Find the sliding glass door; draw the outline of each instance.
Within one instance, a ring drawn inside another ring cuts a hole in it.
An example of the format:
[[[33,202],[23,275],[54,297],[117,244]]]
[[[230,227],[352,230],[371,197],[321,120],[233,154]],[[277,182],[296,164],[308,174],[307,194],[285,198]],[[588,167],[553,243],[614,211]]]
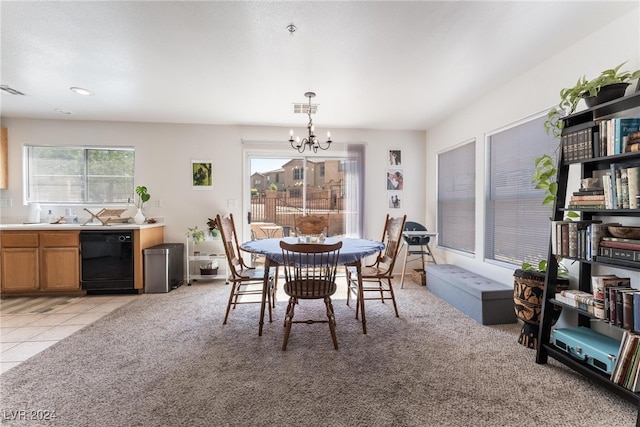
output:
[[[251,230],[254,238],[260,238],[292,234],[295,216],[306,214],[329,215],[329,235],[346,235],[345,211],[347,194],[346,189],[346,160],[339,157],[268,157],[262,156],[249,156],[250,182],[249,194]]]

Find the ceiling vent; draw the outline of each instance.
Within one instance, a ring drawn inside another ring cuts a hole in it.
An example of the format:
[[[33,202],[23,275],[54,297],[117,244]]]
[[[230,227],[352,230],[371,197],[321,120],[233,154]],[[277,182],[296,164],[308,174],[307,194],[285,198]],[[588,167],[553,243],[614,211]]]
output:
[[[318,104],[298,103],[294,103],[293,105],[293,109],[294,113],[299,114],[307,114],[310,107],[311,110],[311,114],[316,114],[317,110]]]
[[[21,92],[8,86],[9,85],[0,85],[0,90],[1,90],[12,95],[23,95],[25,94]]]

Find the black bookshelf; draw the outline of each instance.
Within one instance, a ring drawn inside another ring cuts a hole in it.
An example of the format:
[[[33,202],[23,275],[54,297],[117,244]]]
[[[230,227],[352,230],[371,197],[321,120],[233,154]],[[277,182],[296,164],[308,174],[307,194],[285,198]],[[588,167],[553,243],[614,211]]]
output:
[[[547,261],[548,265],[543,296],[543,301],[535,363],[546,364],[549,356],[616,394],[640,407],[640,393],[635,393],[611,381],[608,375],[573,357],[550,342],[553,319],[554,307],[559,306],[566,310],[571,310],[577,313],[579,326],[588,326],[597,318],[588,312],[555,300],[558,261],[550,242]],[[577,165],[580,169],[581,177],[590,177],[594,171],[608,168],[612,163],[632,161],[640,161],[640,152],[633,152],[566,162],[559,155],[557,176],[558,190],[552,217],[552,221],[562,221],[566,211],[579,212],[582,220],[590,220],[605,217],[618,216],[630,218],[640,218],[640,209],[565,209],[570,165]],[[599,105],[564,118],[563,132],[570,132],[587,127],[596,128],[601,121],[616,117],[640,116],[640,91],[631,95]],[[592,266],[601,265],[632,271],[640,271],[640,263],[624,265],[614,264],[596,256],[594,260],[576,259],[571,260],[578,263],[578,290],[591,292],[591,282]],[[640,410],[636,425],[640,426]]]

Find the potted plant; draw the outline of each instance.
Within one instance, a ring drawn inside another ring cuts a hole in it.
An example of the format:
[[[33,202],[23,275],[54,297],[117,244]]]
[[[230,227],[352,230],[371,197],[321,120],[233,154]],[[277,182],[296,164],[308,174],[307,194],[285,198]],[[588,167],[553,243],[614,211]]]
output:
[[[209,229],[209,233],[212,237],[216,238],[220,235],[217,221],[216,219],[208,218],[207,225]]]
[[[188,227],[188,232],[187,230],[186,236],[190,238],[193,241],[194,245],[197,245],[205,240],[205,233],[204,231],[199,229],[197,225],[193,227]]]
[[[567,115],[574,113],[580,100],[584,99],[588,107],[590,107],[624,96],[626,90],[631,81],[640,78],[640,70],[632,71],[619,71],[626,61],[613,68],[602,71],[600,75],[588,81],[585,76],[580,77],[574,86],[569,88],[565,88],[560,91],[560,101],[558,106],[554,107],[548,112],[547,119],[544,124],[547,133],[557,136],[561,135],[563,124],[562,118]]]
[[[135,190],[137,197],[136,203],[137,211],[133,219],[136,224],[143,224],[146,220],[146,219],[142,211],[145,202],[146,202],[150,199],[150,195],[146,186],[136,186]]]

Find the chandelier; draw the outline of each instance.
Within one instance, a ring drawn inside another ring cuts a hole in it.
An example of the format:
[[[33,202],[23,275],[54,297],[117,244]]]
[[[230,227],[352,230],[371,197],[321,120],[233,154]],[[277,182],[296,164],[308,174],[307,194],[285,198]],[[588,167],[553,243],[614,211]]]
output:
[[[307,111],[309,121],[307,126],[308,132],[308,137],[301,140],[299,136],[294,139],[294,134],[293,130],[290,130],[290,136],[289,141],[292,147],[302,154],[307,147],[315,153],[316,153],[318,149],[327,150],[330,146],[332,142],[330,132],[327,132],[327,141],[325,142],[326,146],[322,146],[321,143],[314,134],[314,126],[312,122],[311,114],[312,110],[311,99],[317,95],[313,92],[306,92],[304,96],[309,98],[309,103]]]

